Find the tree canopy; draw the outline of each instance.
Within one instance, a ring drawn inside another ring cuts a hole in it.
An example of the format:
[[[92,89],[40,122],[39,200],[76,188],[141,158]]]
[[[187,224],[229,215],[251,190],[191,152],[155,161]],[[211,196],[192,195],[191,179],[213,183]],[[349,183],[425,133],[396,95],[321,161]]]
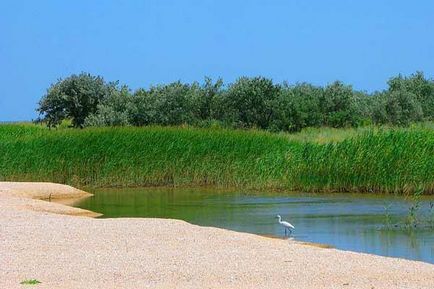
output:
[[[370,93],[355,90],[349,85],[336,81],[323,87],[305,83],[290,85],[286,83],[277,84],[264,77],[241,77],[233,83],[225,85],[221,79],[214,81],[206,77],[203,83],[183,83],[179,81],[167,84],[142,88],[132,91],[126,86],[119,86],[117,82],[105,82],[102,77],[83,73],[59,80],[49,88],[39,103],[38,111],[41,115],[40,120],[46,122],[49,127],[56,127],[63,119],[70,119],[73,126],[79,128],[87,126],[109,126],[179,125],[186,124],[198,126],[207,126],[215,124],[226,127],[239,128],[256,128],[277,131],[298,131],[305,127],[329,126],[334,127],[352,127],[371,123],[399,125],[407,125],[412,122],[427,120],[434,120],[434,80],[426,78],[420,71],[407,77],[400,75],[390,78],[387,90]]]
[[[109,98],[109,96],[117,91],[117,83],[106,83],[102,77],[98,76],[93,76],[87,73],[82,73],[78,75],[72,75],[64,79],[59,80],[48,89],[46,94],[41,99],[37,110],[41,116],[40,120],[46,122],[49,127],[56,127],[63,119],[71,119],[73,127],[83,127],[85,123],[86,118],[92,114],[99,113],[98,109],[98,105]]]

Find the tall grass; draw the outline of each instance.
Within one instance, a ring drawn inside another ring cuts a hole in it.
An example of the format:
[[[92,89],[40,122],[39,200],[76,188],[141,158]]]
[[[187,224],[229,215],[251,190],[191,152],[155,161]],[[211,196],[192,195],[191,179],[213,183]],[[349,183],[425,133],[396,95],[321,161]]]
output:
[[[242,131],[218,129],[197,129],[185,127],[99,128],[80,130],[63,129],[51,130],[30,125],[0,125],[0,180],[21,181],[50,181],[82,186],[143,186],[166,185],[209,185],[277,189],[295,189],[325,191],[344,191],[407,192],[421,190],[431,194],[434,190],[434,133],[431,126],[421,126],[405,129],[367,129],[354,132],[337,132],[333,135],[343,133],[343,137],[316,138],[314,131],[304,132],[311,135],[305,138],[301,135],[275,134],[257,131]]]

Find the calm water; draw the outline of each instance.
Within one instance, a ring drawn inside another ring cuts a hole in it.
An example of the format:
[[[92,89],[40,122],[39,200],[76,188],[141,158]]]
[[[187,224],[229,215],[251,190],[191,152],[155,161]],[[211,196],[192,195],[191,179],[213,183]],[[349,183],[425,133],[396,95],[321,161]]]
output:
[[[206,189],[118,189],[95,192],[95,196],[82,201],[75,206],[102,213],[107,217],[148,217],[180,219],[197,225],[218,227],[238,231],[264,235],[283,236],[283,228],[276,222],[275,215],[280,214],[284,220],[291,222],[296,228],[292,236],[297,240],[327,244],[340,249],[418,260],[434,263],[434,228],[426,226],[422,229],[411,230],[393,227],[395,223],[404,222],[408,217],[409,208],[412,202],[401,197],[382,197],[369,195],[339,194],[323,194],[251,193],[219,191]],[[422,199],[418,213],[425,219],[433,217],[429,202],[434,202],[434,197]],[[392,224],[386,228],[385,224]]]

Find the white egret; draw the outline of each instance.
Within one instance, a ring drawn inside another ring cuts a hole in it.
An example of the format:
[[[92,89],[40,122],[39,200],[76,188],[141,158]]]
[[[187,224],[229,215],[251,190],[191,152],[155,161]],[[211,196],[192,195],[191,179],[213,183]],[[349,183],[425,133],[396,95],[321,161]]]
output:
[[[282,220],[280,215],[277,215],[276,218],[278,218],[278,223],[282,225],[284,228],[285,237],[287,235],[287,231],[288,229],[290,235],[292,233],[292,229],[295,229],[295,227],[291,224],[289,222],[283,221]]]

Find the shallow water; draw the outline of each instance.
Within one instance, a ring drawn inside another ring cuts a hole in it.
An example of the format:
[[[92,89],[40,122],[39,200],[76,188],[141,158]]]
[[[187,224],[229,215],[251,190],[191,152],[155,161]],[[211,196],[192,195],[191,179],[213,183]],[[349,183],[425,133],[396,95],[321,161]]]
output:
[[[294,193],[252,193],[203,189],[145,189],[110,189],[96,191],[94,196],[74,205],[104,214],[103,217],[148,217],[180,219],[197,225],[219,227],[237,231],[284,237],[284,231],[275,218],[276,214],[280,214],[284,220],[291,222],[296,228],[292,235],[296,240],[326,244],[340,249],[424,261],[434,264],[434,226],[425,226],[411,230],[401,226],[395,227],[395,224],[404,224],[408,218],[409,208],[415,203],[402,197],[354,194],[316,194]],[[419,219],[427,220],[434,217],[434,209],[430,211],[430,202],[434,202],[434,197],[426,197],[421,200],[418,212]]]

